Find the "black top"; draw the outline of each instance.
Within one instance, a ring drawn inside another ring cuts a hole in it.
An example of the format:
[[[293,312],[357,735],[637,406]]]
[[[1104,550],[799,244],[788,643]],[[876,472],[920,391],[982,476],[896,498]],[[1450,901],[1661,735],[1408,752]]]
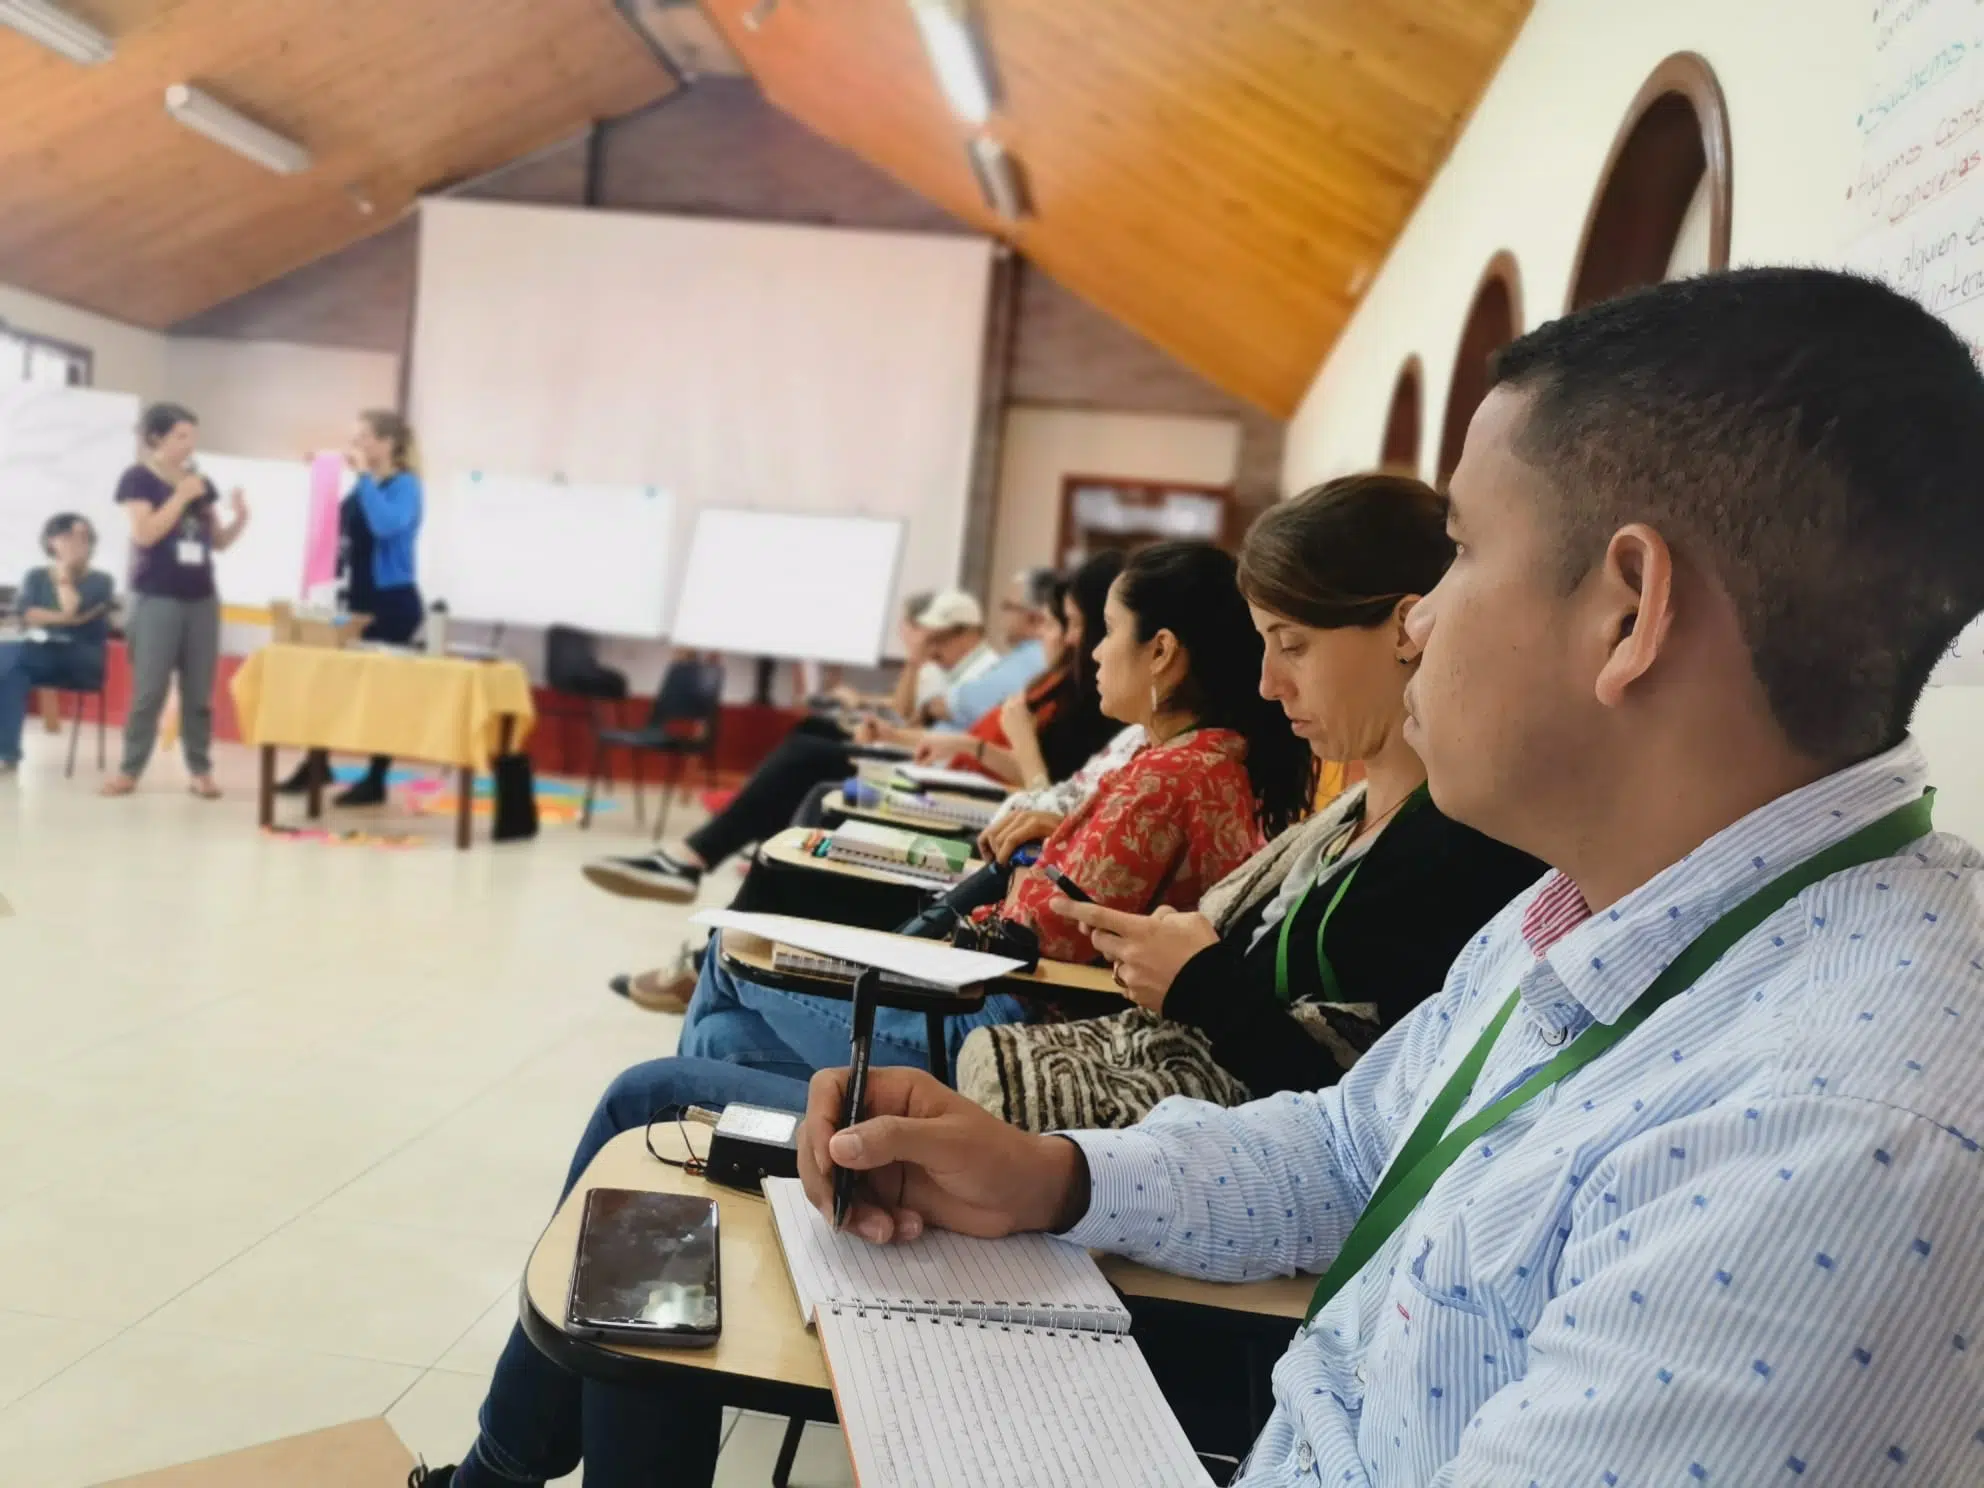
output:
[[[1380,833],[1364,855],[1330,923],[1324,945],[1345,1002],[1375,1004],[1379,1013],[1376,1027],[1353,1017],[1326,1014],[1332,1026],[1360,1051],[1443,986],[1448,972],[1471,936],[1547,871],[1539,861],[1446,818],[1428,801],[1403,812]],[[1334,1084],[1344,1069],[1275,994],[1277,928],[1248,949],[1272,894],[1227,926],[1220,942],[1202,951],[1178,971],[1161,1010],[1165,1017],[1197,1027],[1209,1038],[1214,1059],[1259,1098],[1285,1090],[1313,1090]],[[1290,935],[1290,995],[1293,1002],[1320,1000],[1322,990],[1315,957],[1317,927],[1334,889],[1328,886],[1308,894],[1297,907]]]
[[[341,607],[346,613],[372,615],[377,611],[377,591],[374,573],[374,536],[365,516],[358,492],[354,489],[340,502],[339,521],[338,576]]]

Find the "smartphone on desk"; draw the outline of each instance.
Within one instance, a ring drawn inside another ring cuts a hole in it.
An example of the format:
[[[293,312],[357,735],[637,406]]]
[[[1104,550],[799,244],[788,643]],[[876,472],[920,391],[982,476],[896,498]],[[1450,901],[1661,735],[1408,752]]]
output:
[[[1094,903],[1093,898],[1058,867],[1048,866],[1041,870],[1045,876],[1063,896],[1076,902],[1088,904]]]
[[[567,1309],[567,1330],[580,1337],[661,1347],[711,1347],[721,1333],[718,1207],[713,1200],[685,1195],[600,1188],[587,1193]]]

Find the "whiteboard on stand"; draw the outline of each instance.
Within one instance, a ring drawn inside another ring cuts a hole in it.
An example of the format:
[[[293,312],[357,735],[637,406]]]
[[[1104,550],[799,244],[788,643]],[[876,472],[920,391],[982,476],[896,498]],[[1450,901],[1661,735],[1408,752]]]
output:
[[[1872,0],[1863,24],[1866,88],[1851,104],[1860,151],[1844,191],[1846,265],[1908,294],[1947,322],[1984,363],[1984,11],[1975,0]],[[1978,622],[1960,636],[1931,678],[1931,685],[1984,685],[1984,622]]]
[[[85,515],[97,529],[100,542],[93,566],[112,575],[122,593],[128,580],[128,519],[115,507],[115,492],[122,474],[135,460],[139,401],[133,395],[47,384],[28,383],[0,388],[0,583],[13,585],[30,569],[47,561],[39,540],[48,518],[69,511]]]
[[[897,520],[703,509],[697,517],[672,638],[677,647],[799,660],[870,666],[877,664],[892,615],[904,524]]]
[[[471,472],[457,476],[438,497],[431,490],[423,540],[422,589],[427,602],[445,601],[452,618],[543,627],[562,624],[611,635],[659,639],[665,634],[675,512],[673,497],[659,487],[566,483],[502,474]]]
[[[222,496],[216,518],[227,521],[229,493],[240,488],[250,509],[249,523],[234,545],[214,557],[217,588],[223,602],[260,607],[274,600],[297,602],[302,596],[311,496],[311,469],[306,461],[261,459],[200,452],[195,463]]]

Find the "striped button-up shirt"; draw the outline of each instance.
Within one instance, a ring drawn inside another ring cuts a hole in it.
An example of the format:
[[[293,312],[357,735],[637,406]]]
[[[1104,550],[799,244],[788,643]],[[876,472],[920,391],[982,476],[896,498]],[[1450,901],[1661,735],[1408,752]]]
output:
[[[1460,1157],[1374,1259],[1296,1338],[1274,1373],[1276,1407],[1241,1480],[1245,1484],[1538,1485],[1984,1484],[1984,857],[1959,839],[1932,835],[1897,857],[1835,875],[1802,892],[1619,1045],[1529,1101]],[[1921,794],[1926,764],[1912,742],[1760,808],[1595,917],[1556,879],[1509,907],[1458,960],[1443,991],[1394,1029],[1332,1090],[1277,1096],[1229,1111],[1174,1098],[1129,1132],[1076,1134],[1092,1173],[1091,1207],[1071,1238],[1188,1275],[1237,1280],[1325,1268],[1399,1145],[1513,987],[1521,997],[1463,1108],[1468,1115],[1519,1083],[1592,1021],[1614,1022],[1683,946],[1773,876]]]

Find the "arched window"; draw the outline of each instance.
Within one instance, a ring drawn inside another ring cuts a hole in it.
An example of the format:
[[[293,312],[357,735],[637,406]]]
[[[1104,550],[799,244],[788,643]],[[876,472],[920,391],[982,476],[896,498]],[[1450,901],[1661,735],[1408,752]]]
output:
[[[1437,483],[1443,486],[1458,464],[1470,420],[1488,390],[1489,359],[1496,350],[1513,340],[1522,322],[1519,272],[1513,256],[1504,249],[1490,261],[1469,312],[1454,363],[1444,415],[1437,472]]]
[[[1730,130],[1724,96],[1708,62],[1695,53],[1676,53],[1657,66],[1636,95],[1616,136],[1587,219],[1567,308],[1573,311],[1646,284],[1728,266],[1732,193]]]
[[[1397,378],[1384,430],[1380,461],[1382,467],[1418,475],[1420,464],[1422,413],[1421,370],[1418,356],[1407,357]]]

